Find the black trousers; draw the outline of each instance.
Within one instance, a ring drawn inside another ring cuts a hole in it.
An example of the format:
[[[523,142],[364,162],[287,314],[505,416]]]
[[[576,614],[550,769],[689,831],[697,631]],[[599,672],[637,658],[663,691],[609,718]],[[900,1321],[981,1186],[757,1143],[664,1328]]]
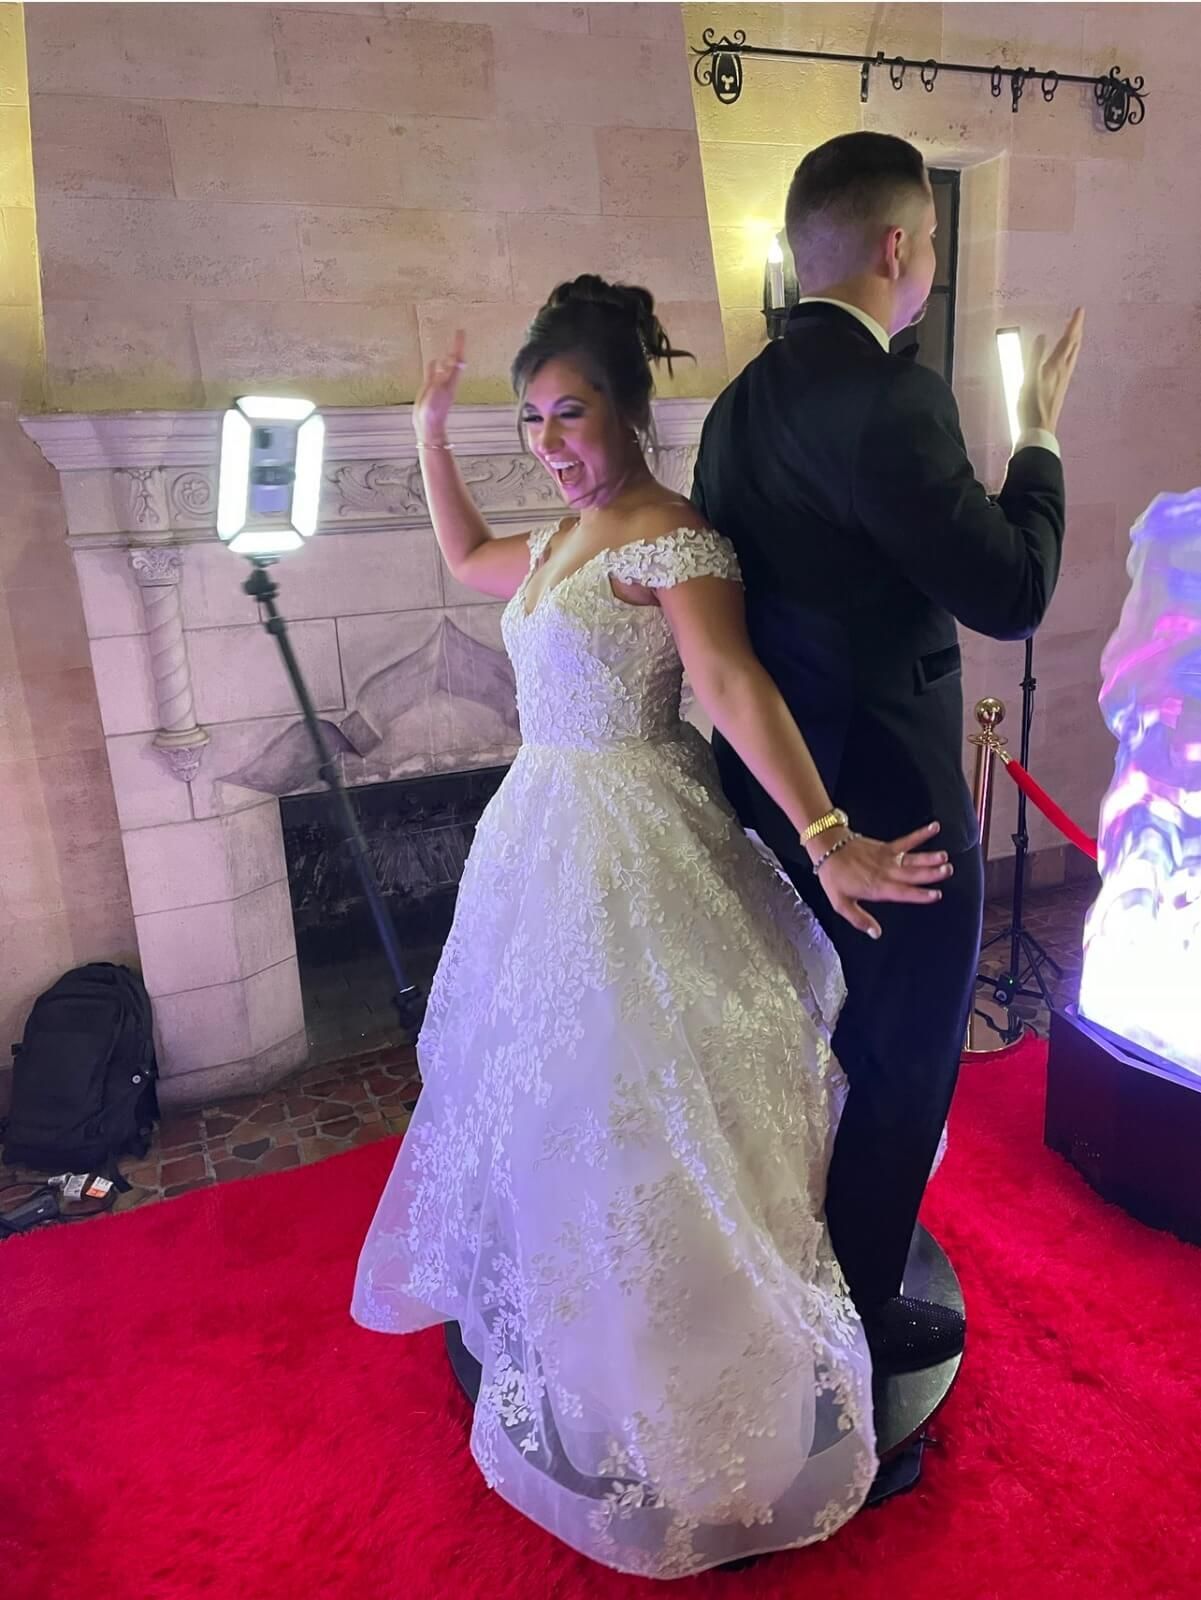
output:
[[[833,912],[810,868],[797,865],[793,881],[837,948],[849,994],[832,1043],[851,1087],[830,1163],[826,1209],[833,1245],[861,1314],[898,1292],[919,1208],[954,1091],[977,971],[983,902],[983,864],[978,846],[952,856],[955,872],[936,905],[874,904],[871,909],[884,930],[880,941],[869,940]]]

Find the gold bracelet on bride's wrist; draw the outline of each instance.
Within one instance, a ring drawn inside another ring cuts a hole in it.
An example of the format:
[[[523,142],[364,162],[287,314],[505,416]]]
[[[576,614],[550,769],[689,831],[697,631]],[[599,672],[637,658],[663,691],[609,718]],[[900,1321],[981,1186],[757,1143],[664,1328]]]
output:
[[[835,855],[859,836],[849,831],[838,840],[821,856],[812,864],[814,873],[819,874],[823,866]]]
[[[800,843],[807,844],[819,835],[836,827],[848,827],[849,819],[845,811],[838,808],[834,808],[805,828],[800,834]]]
[[[418,435],[417,442],[418,449],[440,450],[453,453],[453,446],[448,442],[427,441],[422,439]]]

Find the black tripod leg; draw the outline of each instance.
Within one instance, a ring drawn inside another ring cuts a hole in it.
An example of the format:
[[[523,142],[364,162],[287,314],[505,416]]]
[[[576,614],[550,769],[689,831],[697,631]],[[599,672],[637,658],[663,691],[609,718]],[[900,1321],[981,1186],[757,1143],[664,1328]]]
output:
[[[245,592],[258,602],[266,613],[264,625],[277,644],[311,742],[318,757],[318,771],[331,796],[348,845],[395,985],[394,1001],[400,1027],[413,1038],[420,1027],[426,999],[406,975],[397,938],[359,822],[329,747],[287,632],[287,624],[274,605],[278,590],[265,565],[256,562],[251,576],[243,586]]]
[[[1015,831],[1012,836],[1015,851],[1010,923],[982,944],[981,955],[1000,944],[1009,945],[1009,968],[995,977],[981,973],[977,980],[980,986],[992,989],[995,1002],[1010,1007],[1017,998],[1037,999],[1050,1009],[1055,1000],[1044,976],[1044,969],[1049,968],[1057,981],[1063,978],[1062,969],[1023,924],[1026,864],[1029,850],[1027,798],[1024,791],[1019,788]],[[1034,673],[1033,641],[1030,637],[1025,644],[1019,755],[1022,766],[1028,769],[1034,700],[1037,683]]]
[[[1010,924],[981,947],[987,949],[999,943],[1009,943],[1009,969],[995,979],[984,980],[993,985],[997,997],[1008,996],[1008,1003],[1017,998],[1036,998],[1049,1007],[1053,999],[1042,974],[1043,967],[1050,965],[1057,979],[1062,977],[1062,971],[1034,937],[1025,930],[1023,923],[1026,862],[1029,848],[1027,801],[1024,791],[1018,790],[1016,830],[1012,836],[1015,847],[1014,870]],[[1024,674],[1021,683],[1022,695],[1019,758],[1023,767],[1028,769],[1034,701],[1037,682],[1034,674],[1033,637],[1025,642]],[[1036,988],[1027,988],[1027,980],[1032,980]]]

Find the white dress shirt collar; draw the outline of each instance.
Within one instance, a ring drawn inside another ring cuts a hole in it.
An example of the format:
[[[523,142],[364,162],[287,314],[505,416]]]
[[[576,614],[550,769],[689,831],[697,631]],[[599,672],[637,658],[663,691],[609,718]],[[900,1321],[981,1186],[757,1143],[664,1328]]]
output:
[[[807,304],[828,304],[838,307],[852,316],[870,331],[885,352],[890,351],[890,338],[884,328],[871,316],[856,306],[831,297],[817,296],[802,296],[797,303],[802,305]]]

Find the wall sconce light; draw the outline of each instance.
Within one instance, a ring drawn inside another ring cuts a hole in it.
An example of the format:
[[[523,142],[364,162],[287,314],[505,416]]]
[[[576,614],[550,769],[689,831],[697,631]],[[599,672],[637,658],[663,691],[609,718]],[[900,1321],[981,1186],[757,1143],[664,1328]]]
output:
[[[781,234],[776,234],[769,245],[764,267],[763,310],[769,339],[775,339],[785,331],[789,309],[799,301],[800,294],[791,253],[785,246]]]

